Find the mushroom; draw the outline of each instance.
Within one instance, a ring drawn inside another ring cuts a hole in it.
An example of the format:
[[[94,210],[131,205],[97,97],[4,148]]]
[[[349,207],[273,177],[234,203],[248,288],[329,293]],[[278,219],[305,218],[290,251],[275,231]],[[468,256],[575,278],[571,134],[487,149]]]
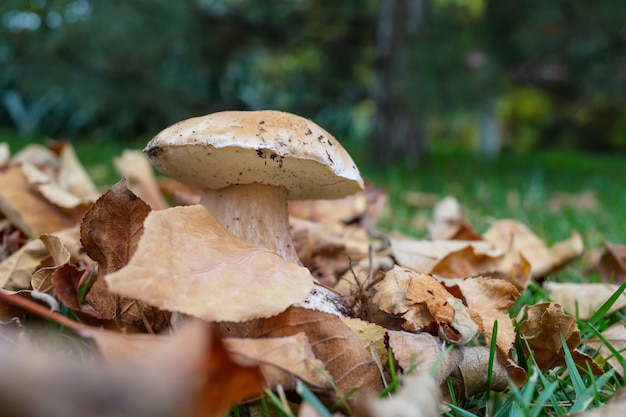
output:
[[[169,177],[202,190],[200,203],[215,216],[228,231],[248,242],[274,251],[287,260],[301,265],[295,250],[289,228],[288,200],[341,198],[363,189],[363,181],[357,168],[350,156],[334,137],[315,123],[296,115],[279,111],[265,110],[261,111],[225,111],[185,120],[166,128],[151,140],[144,150],[155,168]]]

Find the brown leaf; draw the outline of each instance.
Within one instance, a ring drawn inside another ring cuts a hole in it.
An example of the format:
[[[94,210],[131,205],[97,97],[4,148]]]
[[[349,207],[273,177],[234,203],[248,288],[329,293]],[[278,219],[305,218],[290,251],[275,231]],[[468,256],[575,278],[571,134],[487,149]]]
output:
[[[12,290],[26,289],[30,286],[32,275],[41,262],[49,257],[49,253],[39,238],[28,241],[28,242],[0,263],[0,287]]]
[[[584,249],[583,243],[579,234],[575,232],[568,239],[558,242],[550,248],[525,225],[514,220],[502,220],[493,224],[483,236],[484,239],[495,247],[504,251],[518,251],[530,262],[533,278],[542,278],[560,269],[581,255]]]
[[[154,171],[147,157],[143,152],[134,150],[124,150],[121,157],[115,158],[114,165],[121,176],[127,179],[129,189],[142,200],[150,205],[153,210],[159,210],[169,207],[160,191],[154,175]]]
[[[61,239],[56,236],[49,234],[41,234],[40,239],[44,244],[51,259],[51,261],[49,265],[39,269],[34,273],[31,282],[32,287],[39,292],[51,293],[53,288],[51,277],[53,272],[69,262],[71,257],[69,252],[62,243]]]
[[[435,334],[439,332],[440,336],[451,343],[465,344],[474,338],[481,327],[483,323],[477,323],[471,313],[462,303],[445,289],[443,285],[431,276],[406,268],[395,266],[376,287],[376,293],[371,300],[382,310],[388,313],[402,316],[407,322],[402,326],[405,330],[417,332],[426,331]]]
[[[388,342],[389,346],[392,350],[394,356],[404,373],[409,372],[429,375],[434,369],[435,372],[433,376],[438,385],[444,383],[446,379],[459,365],[463,358],[464,347],[458,346],[444,354],[445,347],[439,338],[426,333],[411,333],[403,331],[388,331]]]
[[[0,142],[0,167],[2,167],[8,163],[10,159],[10,150],[9,146],[7,142]]]
[[[606,405],[583,412],[568,415],[568,417],[623,417],[626,406],[626,388],[621,388],[615,392]]]
[[[478,277],[460,281],[457,285],[459,287],[468,307],[479,315],[483,323],[487,346],[489,345],[492,338],[492,334],[494,323],[498,321],[498,327],[496,345],[500,350],[504,357],[508,357],[513,349],[516,337],[516,333],[513,322],[509,316],[503,311],[512,307],[520,294],[513,284],[503,280],[483,277]]]
[[[465,241],[478,240],[482,240],[481,236],[473,230],[473,228],[466,222],[464,214],[458,201],[453,197],[446,197],[436,203],[433,209],[433,222],[428,225],[429,238],[432,240],[461,240]]]
[[[561,339],[562,335],[575,362],[584,371],[589,367],[595,375],[603,374],[601,367],[589,356],[576,349],[581,340],[575,318],[564,313],[562,307],[558,304],[546,302],[531,306],[526,310],[527,318],[520,323],[518,327],[520,334],[527,342],[540,369],[544,371],[559,366],[565,365],[565,355]]]
[[[289,202],[289,214],[294,217],[307,220],[313,222],[331,226],[349,223],[362,216],[367,208],[367,201],[364,192],[360,192],[344,198],[329,200],[298,200]]]
[[[602,332],[602,336],[608,341],[608,343],[624,356],[624,352],[626,351],[626,321],[621,321],[610,326]],[[598,338],[586,340],[587,345],[594,349],[599,349],[599,355],[614,368],[621,377],[624,377],[625,373],[625,369],[620,362],[606,345]]]
[[[596,313],[601,306],[618,290],[619,286],[614,284],[592,283],[564,283],[548,282],[544,284],[544,288],[551,300],[561,305],[569,314],[576,315],[579,319],[586,320]],[[626,294],[622,294],[605,314],[609,314],[626,307]]]
[[[203,206],[195,205],[150,212],[145,221],[144,230],[135,254],[127,265],[119,271],[107,275],[106,279],[112,292],[139,300],[163,309],[181,312],[208,320],[223,321],[241,321],[278,314],[292,304],[303,301],[311,290],[313,284],[308,270],[295,264],[284,261],[278,254],[245,242],[226,231]]]
[[[261,320],[255,320],[250,327],[249,336],[255,338],[278,337],[290,336],[302,332],[306,334],[316,357],[323,362],[328,372],[338,387],[340,393],[345,394],[353,389],[358,388],[357,392],[349,398],[356,400],[374,392],[379,392],[382,388],[382,380],[377,367],[370,354],[363,346],[357,335],[336,316],[321,312],[300,307],[291,307],[279,315]]]
[[[0,188],[2,192],[0,196],[0,211],[18,228],[28,237],[36,237],[43,233],[49,233],[69,228],[78,223],[84,214],[84,207],[80,206],[74,210],[65,210],[58,206],[53,204],[32,188],[19,165],[12,165],[0,170]]]
[[[223,340],[224,347],[234,359],[240,357],[258,365],[264,377],[265,385],[273,389],[280,385],[287,390],[295,390],[297,380],[303,380],[310,388],[321,389],[329,389],[330,387],[324,364],[315,357],[307,337],[303,332],[291,336],[253,339],[237,338],[227,338]]]
[[[342,318],[343,323],[347,325],[352,331],[356,333],[366,349],[371,352],[375,351],[381,364],[387,363],[388,355],[387,348],[385,344],[386,329],[374,323],[369,322],[356,318]]]
[[[400,380],[400,388],[393,396],[381,398],[373,397],[368,401],[366,414],[362,412],[358,414],[368,417],[385,417],[389,416],[400,417],[437,417],[441,416],[440,405],[441,391],[433,379],[427,374],[417,374],[403,375]]]
[[[600,259],[599,266],[599,270],[600,278],[605,282],[619,284],[626,282],[626,245],[621,245],[608,242],[604,242],[605,249]]]
[[[123,178],[102,196],[96,202],[86,214],[81,225],[81,242],[88,255],[99,264],[99,272],[102,276],[116,271],[128,263],[136,249],[143,230],[143,222],[151,210],[149,206],[126,188],[126,182]]]

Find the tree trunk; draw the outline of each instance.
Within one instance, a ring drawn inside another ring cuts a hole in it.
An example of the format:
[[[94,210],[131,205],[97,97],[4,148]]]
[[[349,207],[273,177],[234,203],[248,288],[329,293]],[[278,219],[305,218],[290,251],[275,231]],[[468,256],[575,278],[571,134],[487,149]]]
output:
[[[402,158],[411,164],[423,156],[425,151],[422,122],[416,112],[411,112],[407,103],[408,98],[403,88],[405,77],[411,76],[408,66],[407,53],[408,42],[420,23],[426,0],[381,0],[380,5],[377,35],[377,58],[372,96],[376,104],[376,112],[371,141],[370,158],[374,163],[387,164],[395,162]]]

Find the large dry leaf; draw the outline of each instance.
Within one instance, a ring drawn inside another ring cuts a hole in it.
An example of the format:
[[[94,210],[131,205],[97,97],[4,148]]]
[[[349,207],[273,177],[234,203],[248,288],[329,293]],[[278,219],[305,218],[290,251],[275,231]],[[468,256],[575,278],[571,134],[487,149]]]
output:
[[[602,336],[606,339],[608,343],[624,357],[626,356],[626,321],[620,321],[620,322],[613,324],[602,332]],[[606,345],[598,338],[594,338],[586,341],[587,345],[594,349],[599,349],[599,355],[614,368],[621,377],[624,377],[626,371],[620,362]]]
[[[71,258],[69,251],[65,247],[61,239],[56,236],[49,234],[41,234],[40,239],[44,244],[51,259],[50,265],[39,269],[34,273],[31,282],[33,289],[40,292],[51,293],[53,288],[51,277],[53,272],[69,262]]]
[[[62,141],[57,144],[59,155],[59,169],[57,177],[57,181],[61,189],[66,191],[77,197],[83,202],[94,202],[100,195],[100,193],[78,159],[70,142],[66,141]]]
[[[421,272],[430,273],[437,264],[452,252],[456,252],[471,247],[476,254],[492,257],[497,257],[504,254],[505,250],[494,250],[492,246],[488,243],[479,241],[463,241],[455,240],[433,241],[422,240],[422,241],[395,239],[390,239],[392,254],[399,265],[411,268]]]
[[[575,231],[568,239],[558,242],[550,248],[526,226],[518,221],[508,219],[495,222],[483,236],[484,240],[490,243],[496,248],[506,251],[512,250],[518,251],[530,262],[533,278],[543,278],[566,265],[581,255],[584,249],[582,238]]]
[[[69,228],[80,222],[84,213],[84,206],[71,210],[65,210],[49,201],[33,190],[19,165],[11,165],[0,171],[0,210],[9,220],[27,236],[36,237],[43,233],[50,233]]]
[[[203,206],[195,205],[150,212],[144,223],[144,230],[135,254],[127,265],[119,271],[107,275],[106,280],[112,292],[141,300],[151,305],[168,310],[181,312],[208,320],[223,321],[244,321],[254,318],[271,316],[284,310],[290,305],[305,300],[313,284],[308,269],[285,261],[277,254],[267,249],[258,247],[245,242],[226,231]]]
[[[149,205],[144,202],[127,189],[125,180],[121,180],[116,184],[101,197],[97,201],[85,215],[81,225],[81,242],[88,255],[99,264],[99,271],[102,276],[117,271],[127,263],[135,251],[143,230],[143,222],[151,210]]]
[[[600,259],[599,266],[599,273],[600,277],[604,282],[620,284],[626,281],[626,245],[622,245],[608,242],[604,242],[605,248]]]
[[[124,150],[121,156],[114,159],[114,164],[118,172],[127,180],[129,189],[142,200],[149,204],[153,210],[160,210],[169,207],[161,192],[154,176],[154,171],[147,157],[143,152],[134,150]]]
[[[402,316],[406,321],[402,328],[409,331],[427,331],[434,334],[438,333],[448,342],[458,344],[466,344],[475,337],[482,326],[478,317],[463,305],[461,301],[448,292],[443,285],[431,276],[406,268],[395,266],[376,287],[376,293],[371,300],[382,310],[387,313]]]
[[[249,336],[255,338],[278,337],[290,336],[301,332],[306,333],[316,358],[323,362],[328,372],[338,387],[340,393],[345,394],[354,389],[359,390],[349,398],[358,400],[372,393],[382,391],[382,380],[377,367],[371,355],[364,347],[358,336],[336,316],[314,310],[297,307],[291,307],[279,315],[261,320],[255,320],[249,328]],[[229,326],[225,326],[227,332]]]
[[[483,277],[477,277],[460,281],[457,285],[459,287],[468,307],[477,313],[482,318],[487,345],[491,342],[494,323],[498,321],[498,326],[496,342],[497,346],[505,357],[509,356],[514,346],[516,333],[513,322],[509,316],[504,311],[512,307],[520,294],[513,284],[503,280]]]
[[[4,142],[0,142],[0,167],[4,166],[4,165],[8,164],[9,160],[10,160],[10,149],[8,143]]]
[[[583,412],[568,415],[568,417],[623,417],[626,409],[626,388],[621,388],[615,392],[606,405]]]
[[[125,180],[121,180],[96,201],[86,214],[81,225],[81,242],[88,255],[98,263],[98,273],[84,298],[89,307],[87,311],[93,311],[95,317],[106,319],[114,319],[118,327],[142,329],[147,318],[152,330],[160,329],[167,325],[166,314],[148,305],[137,305],[134,297],[120,297],[110,292],[104,278],[107,274],[117,271],[126,265],[135,252],[143,230],[143,222],[151,210],[149,206],[127,189]]]
[[[431,240],[461,240],[465,241],[476,240],[481,240],[481,238],[466,221],[465,217],[458,200],[453,197],[448,196],[437,202],[433,209],[433,222],[428,224],[428,232]]]
[[[323,363],[315,357],[307,337],[303,332],[291,336],[253,339],[239,338],[227,338],[223,340],[224,346],[233,358],[241,357],[258,365],[264,377],[265,385],[273,389],[279,385],[288,390],[295,390],[297,379],[305,382],[310,388],[319,389],[326,389],[330,387],[328,377]]]
[[[561,334],[575,362],[584,371],[588,368],[598,375],[603,373],[601,367],[590,357],[577,349],[581,341],[580,334],[575,318],[564,313],[562,307],[558,304],[546,302],[528,307],[526,312],[527,318],[520,323],[518,327],[521,336],[525,339],[533,354],[535,360],[540,369],[544,371],[559,366],[565,366],[565,353],[561,339]],[[526,350],[526,344],[522,345]]]
[[[368,417],[386,417],[390,416],[399,417],[437,417],[441,415],[439,407],[440,407],[441,390],[430,375],[421,373],[402,376],[400,380],[401,385],[398,391],[393,396],[381,398],[372,397],[367,405],[367,411],[358,414]]]
[[[596,283],[562,283],[550,282],[545,284],[544,287],[550,299],[559,304],[570,314],[575,315],[580,319],[585,320],[590,318],[618,289],[619,285]],[[626,307],[626,294],[622,294],[608,310],[607,314],[611,313]]]
[[[403,331],[388,331],[388,342],[389,346],[392,350],[394,357],[400,366],[400,370],[404,373],[408,372],[428,375],[432,374],[438,385],[444,383],[446,379],[459,365],[463,358],[464,347],[460,346],[455,346],[453,350],[446,351],[445,346],[438,337],[425,333],[411,333]]]

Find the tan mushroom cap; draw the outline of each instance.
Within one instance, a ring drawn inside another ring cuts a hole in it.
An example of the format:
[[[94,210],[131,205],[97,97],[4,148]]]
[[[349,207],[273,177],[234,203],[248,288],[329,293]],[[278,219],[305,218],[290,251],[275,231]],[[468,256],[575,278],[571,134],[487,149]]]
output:
[[[311,121],[293,114],[270,110],[257,111],[224,111],[181,121],[163,130],[149,142],[144,150],[155,168],[167,176],[199,189],[220,189],[233,184],[246,184],[257,183],[286,187],[290,199],[327,199],[344,197],[363,189],[363,181],[358,169],[350,156],[333,136]]]

